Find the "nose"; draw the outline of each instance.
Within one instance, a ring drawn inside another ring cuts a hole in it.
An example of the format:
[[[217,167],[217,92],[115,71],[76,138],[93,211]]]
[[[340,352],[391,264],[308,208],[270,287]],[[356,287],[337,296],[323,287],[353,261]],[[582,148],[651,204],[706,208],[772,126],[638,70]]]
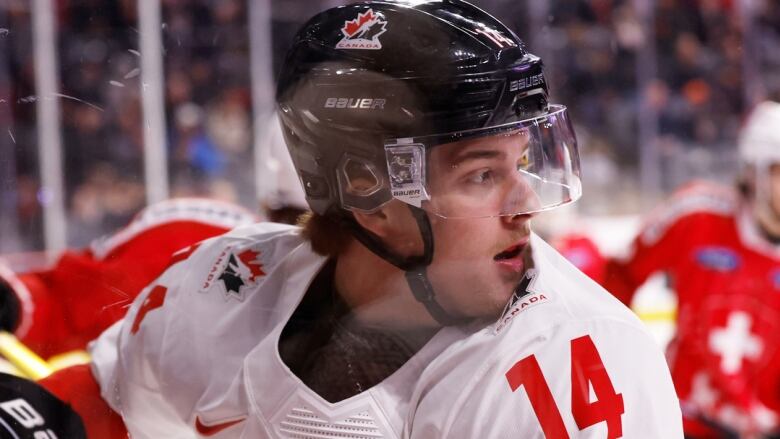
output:
[[[502,217],[508,217],[512,218],[517,217],[529,217],[528,212],[536,212],[540,210],[542,205],[541,200],[534,188],[522,175],[517,174],[510,182],[505,192],[502,205],[501,212]]]
[[[506,227],[511,228],[515,228],[523,226],[536,214],[534,213],[525,213],[521,214],[505,215],[500,217],[502,222]]]

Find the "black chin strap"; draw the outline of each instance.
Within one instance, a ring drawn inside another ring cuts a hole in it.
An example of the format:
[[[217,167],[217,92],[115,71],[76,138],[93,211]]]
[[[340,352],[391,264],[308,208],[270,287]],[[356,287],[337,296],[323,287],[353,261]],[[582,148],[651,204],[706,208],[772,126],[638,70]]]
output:
[[[424,250],[422,256],[403,257],[389,250],[378,237],[359,226],[353,218],[343,218],[343,221],[356,239],[378,256],[405,272],[407,282],[415,298],[425,306],[427,311],[436,321],[445,326],[454,325],[465,321],[450,314],[436,301],[435,292],[427,274],[427,268],[432,262],[434,250],[433,236],[430,221],[426,212],[422,209],[409,205],[410,210],[416,221],[424,244]]]
[[[407,282],[416,299],[423,304],[428,312],[436,321],[444,326],[449,326],[463,323],[466,319],[454,317],[446,311],[436,300],[435,293],[431,284],[427,276],[426,267],[419,267],[419,268],[405,272]]]

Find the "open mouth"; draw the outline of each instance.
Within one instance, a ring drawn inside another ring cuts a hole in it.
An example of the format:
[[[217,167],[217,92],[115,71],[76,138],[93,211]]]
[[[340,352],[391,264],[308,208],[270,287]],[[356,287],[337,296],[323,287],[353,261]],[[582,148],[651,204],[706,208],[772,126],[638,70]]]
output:
[[[499,261],[504,260],[513,259],[520,255],[525,245],[524,243],[520,243],[510,247],[494,256],[494,260]]]

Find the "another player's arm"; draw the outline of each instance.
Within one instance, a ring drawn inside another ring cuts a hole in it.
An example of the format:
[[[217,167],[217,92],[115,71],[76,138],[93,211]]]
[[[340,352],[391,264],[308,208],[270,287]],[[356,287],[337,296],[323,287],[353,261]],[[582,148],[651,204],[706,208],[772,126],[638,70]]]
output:
[[[142,289],[160,275],[167,267],[173,253],[208,238],[222,234],[240,225],[250,224],[258,220],[253,214],[239,206],[211,200],[191,199],[174,199],[155,204],[144,209],[124,228],[94,241],[89,248],[64,251],[52,267],[24,273],[15,273],[0,264],[0,317],[0,329],[10,330],[35,352],[45,357],[73,349],[83,349],[87,343],[124,315],[129,305]]]
[[[142,289],[159,276],[170,265],[173,255],[208,238],[226,233],[234,224],[244,224],[252,220],[246,214],[233,212],[240,208],[228,206],[219,211],[239,218],[234,220],[214,221],[197,216],[181,218],[162,216],[152,223],[142,217],[104,241],[111,245],[100,246],[93,245],[88,256],[92,258],[94,267],[87,260],[72,267],[77,272],[81,268],[81,278],[67,274],[61,277],[61,288],[57,289],[66,293],[60,298],[71,333],[70,338],[77,347],[82,347],[123,316],[132,302]],[[187,205],[184,200],[178,200],[180,204]]]
[[[127,433],[120,416],[111,409],[100,396],[99,388],[87,365],[74,366],[57,371],[20,342],[12,334],[2,331],[0,335],[0,353],[16,367],[21,376],[0,374],[0,418],[4,421],[0,427],[0,437],[58,437],[73,439],[93,438],[118,439],[127,439]],[[4,429],[10,430],[9,435],[3,434]]]
[[[20,274],[15,273],[0,261],[0,301],[3,309],[0,315],[0,328],[12,333],[38,354],[47,356],[63,344],[69,332],[65,307],[61,306],[63,298],[68,293],[56,287],[55,275],[58,265],[53,267]]]
[[[19,274],[15,274],[6,268],[0,267],[0,299],[3,311],[0,317],[0,328],[11,332],[36,353],[45,357],[75,349],[84,349],[89,341],[97,337],[103,330],[122,317],[132,301],[144,286],[156,278],[170,263],[174,249],[159,248],[155,249],[147,242],[155,237],[159,240],[164,228],[159,228],[150,236],[143,236],[128,244],[128,248],[110,256],[108,261],[98,260],[88,251],[65,251],[55,265],[48,269]],[[204,230],[202,238],[210,236]]]
[[[88,365],[79,365],[60,370],[38,382],[43,387],[62,401],[66,403],[78,414],[82,421],[89,439],[97,438],[104,439],[127,439],[128,433],[121,416],[112,409],[101,396],[100,388]]]
[[[691,232],[691,226],[695,224],[695,219],[691,214],[676,215],[674,205],[659,208],[645,220],[640,230],[631,243],[627,255],[620,257],[612,257],[607,259],[603,286],[629,307],[638,288],[653,274],[666,271],[678,265],[679,258],[685,256],[681,248],[688,240],[687,234]]]

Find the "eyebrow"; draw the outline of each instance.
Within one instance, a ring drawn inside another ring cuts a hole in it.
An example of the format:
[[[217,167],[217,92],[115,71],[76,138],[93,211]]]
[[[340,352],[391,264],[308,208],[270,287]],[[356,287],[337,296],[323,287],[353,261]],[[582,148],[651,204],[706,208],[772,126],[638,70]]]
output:
[[[454,167],[458,166],[466,161],[480,159],[485,159],[502,158],[502,159],[506,157],[506,153],[502,151],[494,150],[471,150],[466,152],[457,154],[454,157],[451,165]]]

